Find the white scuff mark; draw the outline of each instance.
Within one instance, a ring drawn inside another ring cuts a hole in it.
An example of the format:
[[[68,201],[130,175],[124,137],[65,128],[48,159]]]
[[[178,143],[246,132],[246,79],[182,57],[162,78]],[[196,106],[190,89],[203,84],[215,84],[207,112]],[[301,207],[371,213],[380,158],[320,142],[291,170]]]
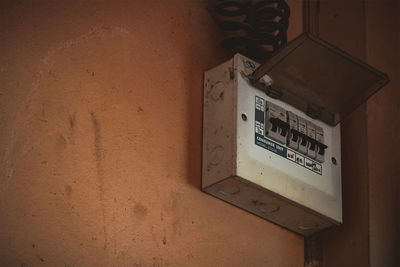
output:
[[[9,179],[13,176],[18,154],[26,152],[24,143],[16,147],[16,142],[26,142],[27,139],[19,136],[21,132],[23,137],[28,133],[32,133],[33,120],[34,114],[31,103],[40,103],[37,100],[38,91],[42,84],[42,80],[43,76],[51,71],[54,65],[54,59],[56,55],[65,50],[83,43],[97,38],[100,39],[107,37],[125,36],[130,34],[130,31],[121,27],[95,27],[84,34],[83,34],[75,38],[60,42],[59,44],[49,50],[43,58],[37,68],[38,70],[35,74],[34,82],[32,84],[29,90],[25,93],[23,98],[18,99],[19,107],[15,112],[15,117],[12,123],[7,127],[11,130],[4,137],[10,136],[8,144],[4,152],[3,165],[5,169],[4,175]],[[23,131],[17,133],[14,129],[24,129]],[[2,67],[0,72],[4,72],[6,70]]]
[[[103,38],[110,35],[126,35],[130,34],[130,31],[124,28],[120,27],[115,27],[111,28],[102,26],[104,27],[97,27],[92,29],[88,32],[75,38],[67,40],[62,42],[57,46],[49,51],[46,55],[42,61],[43,65],[48,67],[47,71],[39,71],[40,74],[49,72],[49,67],[52,67],[51,60],[55,57],[53,56],[64,50],[95,38]]]

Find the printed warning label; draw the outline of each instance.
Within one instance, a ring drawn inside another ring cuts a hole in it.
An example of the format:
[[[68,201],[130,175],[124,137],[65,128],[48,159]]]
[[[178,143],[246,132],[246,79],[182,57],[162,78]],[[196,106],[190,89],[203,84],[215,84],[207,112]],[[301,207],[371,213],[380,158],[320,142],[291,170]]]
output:
[[[276,154],[287,159],[288,160],[309,170],[322,176],[322,165],[319,163],[311,159],[304,156],[304,155],[285,146],[277,143],[270,139],[265,137],[265,126],[264,122],[265,110],[265,106],[266,102],[263,98],[256,96],[255,99],[255,144]]]
[[[302,166],[304,166],[304,156],[300,155],[302,154],[296,153],[296,163]]]
[[[287,153],[287,158],[292,161],[295,162],[296,162],[296,153],[290,150],[288,150]]]

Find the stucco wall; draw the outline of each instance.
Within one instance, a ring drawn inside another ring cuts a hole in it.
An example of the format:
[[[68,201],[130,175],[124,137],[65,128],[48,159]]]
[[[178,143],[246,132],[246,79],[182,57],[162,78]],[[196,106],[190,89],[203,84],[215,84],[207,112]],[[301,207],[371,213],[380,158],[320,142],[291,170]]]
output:
[[[200,192],[201,126],[202,72],[220,63],[229,57],[218,45],[219,32],[206,10],[203,2],[196,1],[1,1],[0,11],[0,266],[303,266],[303,238]],[[290,37],[301,31],[301,1],[293,1]]]

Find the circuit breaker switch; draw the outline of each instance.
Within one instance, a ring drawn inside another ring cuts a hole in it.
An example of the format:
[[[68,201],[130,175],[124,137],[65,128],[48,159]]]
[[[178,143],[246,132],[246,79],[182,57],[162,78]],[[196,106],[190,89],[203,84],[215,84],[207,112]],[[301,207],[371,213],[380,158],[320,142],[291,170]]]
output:
[[[271,126],[270,131],[276,133],[278,129],[277,124],[276,125],[275,120],[272,120],[275,118],[271,118],[270,120]]]
[[[316,151],[316,145],[317,145],[315,140],[313,139],[309,139],[309,152],[310,150],[312,151]]]
[[[269,102],[267,102],[266,109],[266,119],[267,127],[268,131],[266,131],[266,136],[279,142],[283,144],[286,144],[287,134],[288,136],[289,126],[287,122],[286,123],[287,119],[286,110],[276,105]]]
[[[325,150],[327,147],[324,143],[324,132],[322,128],[318,126],[316,126],[316,135],[317,147],[316,160],[322,163],[323,161],[324,163],[324,158]]]
[[[290,132],[289,132],[287,145],[291,148],[295,149],[296,151],[298,148],[298,135],[299,137],[298,130],[298,122],[297,115],[296,115],[292,112],[288,111],[288,119],[290,128]]]
[[[291,132],[291,136],[290,141],[295,142],[297,144],[295,149],[299,148],[298,147],[299,133],[297,130],[293,130],[292,128]]]
[[[316,126],[312,123],[309,121],[306,122],[307,130],[308,142],[308,146],[307,155],[311,157],[312,158],[316,158]]]
[[[307,154],[307,149],[308,151],[307,145],[308,147],[307,134],[307,129],[306,120],[303,118],[298,116],[298,126],[299,138],[298,151],[303,154]]]
[[[289,125],[281,120],[277,118],[270,118],[270,123],[271,121],[273,131],[276,132],[276,129],[279,128],[279,131],[280,135],[286,137],[288,133],[289,127]]]

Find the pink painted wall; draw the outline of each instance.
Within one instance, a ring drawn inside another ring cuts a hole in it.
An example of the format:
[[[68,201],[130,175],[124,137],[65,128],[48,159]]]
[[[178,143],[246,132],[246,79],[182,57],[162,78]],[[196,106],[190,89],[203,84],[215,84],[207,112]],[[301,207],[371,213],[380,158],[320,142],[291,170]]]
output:
[[[201,1],[61,1],[1,1],[0,10],[0,266],[303,266],[303,238],[205,194],[200,189],[202,71],[217,65],[229,57],[217,44],[220,34]],[[291,37],[301,32],[301,1],[292,1]]]

